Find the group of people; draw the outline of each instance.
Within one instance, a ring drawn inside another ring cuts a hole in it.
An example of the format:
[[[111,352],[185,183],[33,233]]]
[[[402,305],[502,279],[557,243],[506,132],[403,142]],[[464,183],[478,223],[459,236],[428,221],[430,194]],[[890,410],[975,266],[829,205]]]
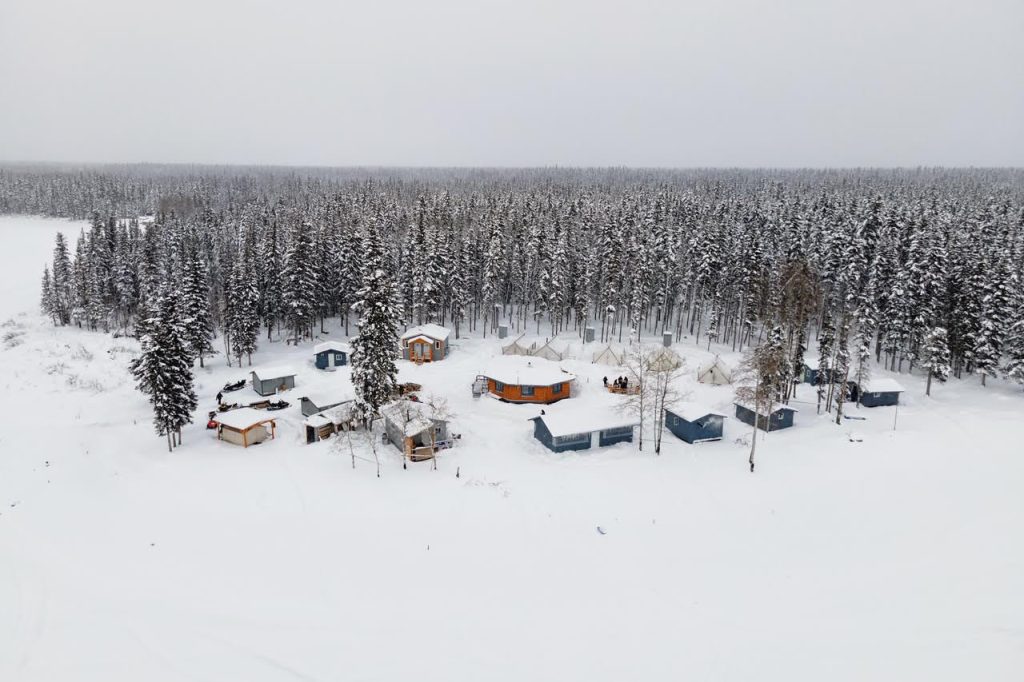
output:
[[[616,389],[627,390],[628,388],[628,378],[624,376],[621,376],[613,380],[612,386]],[[607,388],[610,384],[606,375],[603,379],[604,385]]]

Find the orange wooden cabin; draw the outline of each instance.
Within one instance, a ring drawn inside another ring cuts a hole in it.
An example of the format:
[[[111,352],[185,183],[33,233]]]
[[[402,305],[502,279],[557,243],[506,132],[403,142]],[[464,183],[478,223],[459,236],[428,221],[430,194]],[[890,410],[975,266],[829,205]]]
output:
[[[411,328],[404,333],[401,338],[401,349],[403,358],[418,363],[439,361],[447,357],[449,351],[448,340],[450,332],[445,328],[435,324],[426,324]]]
[[[502,358],[502,362],[477,377],[479,383],[486,381],[486,391],[501,400],[516,403],[535,403],[548,404],[572,397],[572,385],[575,378],[572,374],[563,371],[554,364],[547,361],[534,359],[526,362],[510,362],[513,358]]]

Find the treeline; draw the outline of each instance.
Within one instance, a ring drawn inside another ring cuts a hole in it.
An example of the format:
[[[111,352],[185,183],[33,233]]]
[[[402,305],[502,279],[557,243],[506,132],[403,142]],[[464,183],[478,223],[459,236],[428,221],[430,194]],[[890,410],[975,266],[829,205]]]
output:
[[[131,331],[152,294],[174,287],[178,293],[188,347],[200,361],[214,351],[217,331],[229,356],[242,363],[257,347],[261,334],[283,333],[298,343],[335,319],[348,334],[352,311],[365,296],[370,251],[377,251],[396,292],[395,309],[406,324],[432,321],[487,335],[499,324],[539,334],[578,333],[592,325],[601,341],[626,342],[637,335],[670,332],[710,348],[746,349],[772,339],[788,359],[785,373],[798,374],[811,339],[817,339],[824,375],[866,376],[870,362],[907,372],[923,363],[934,376],[974,374],[1024,380],[1024,173],[1014,170],[822,171],[697,171],[555,170],[550,171],[182,169],[174,167],[127,167],[110,170],[8,169],[0,172],[0,207],[77,217],[86,206],[101,206],[74,246],[58,241],[53,265],[44,276],[44,308],[56,323]],[[141,228],[134,216],[153,214],[153,224]]]

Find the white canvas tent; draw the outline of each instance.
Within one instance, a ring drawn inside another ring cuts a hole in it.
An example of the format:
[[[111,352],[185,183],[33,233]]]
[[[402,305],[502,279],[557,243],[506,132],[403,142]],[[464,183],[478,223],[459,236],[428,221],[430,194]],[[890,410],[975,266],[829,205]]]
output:
[[[504,355],[514,355],[527,356],[532,355],[536,347],[536,342],[528,343],[525,339],[525,334],[521,336],[501,348]]]
[[[714,360],[700,367],[697,374],[697,378],[700,383],[715,385],[725,385],[731,383],[732,371],[717,355]]]
[[[616,352],[610,344],[604,348],[594,353],[592,363],[618,367],[624,366],[624,354],[621,352]]]
[[[568,349],[566,344],[562,342],[556,342],[553,338],[542,346],[533,351],[533,356],[553,361],[560,361],[566,358]]]

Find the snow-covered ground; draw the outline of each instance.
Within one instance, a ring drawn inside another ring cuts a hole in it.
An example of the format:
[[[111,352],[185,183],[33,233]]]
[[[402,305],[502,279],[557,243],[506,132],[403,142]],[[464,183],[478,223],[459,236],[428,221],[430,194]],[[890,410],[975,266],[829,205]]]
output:
[[[996,381],[983,390],[975,379],[936,386],[926,399],[921,377],[899,377],[908,390],[900,408],[860,409],[865,419],[836,426],[805,403],[794,428],[759,438],[757,474],[746,467],[748,428],[728,418],[723,442],[690,446],[666,434],[661,457],[626,445],[556,456],[533,440],[530,421],[540,408],[472,398],[470,384],[500,350],[496,339],[454,340],[449,360],[419,367],[402,362],[401,377],[449,400],[462,441],[438,461],[403,468],[397,450],[384,445],[382,477],[366,459],[353,466],[343,439],[304,445],[297,397],[343,387],[347,372],[317,372],[310,348],[262,343],[253,366],[288,364],[300,369],[290,409],[279,413],[278,439],[247,450],[217,441],[202,418],[219,387],[246,374],[216,358],[197,373],[200,413],[173,454],[151,427],[149,408],[125,371],[135,343],[69,328],[55,329],[36,314],[40,273],[57,229],[78,232],[70,222],[0,217],[0,238],[8,251],[0,288],[0,382],[0,681],[304,680],[679,680],[1020,680],[1024,658],[1024,392]],[[607,368],[574,359],[561,364],[578,376],[579,396],[557,407],[588,409],[618,404],[599,387]],[[731,414],[731,388],[698,386],[692,376],[709,354],[683,341],[691,397]],[[249,388],[228,398],[258,398]]]

